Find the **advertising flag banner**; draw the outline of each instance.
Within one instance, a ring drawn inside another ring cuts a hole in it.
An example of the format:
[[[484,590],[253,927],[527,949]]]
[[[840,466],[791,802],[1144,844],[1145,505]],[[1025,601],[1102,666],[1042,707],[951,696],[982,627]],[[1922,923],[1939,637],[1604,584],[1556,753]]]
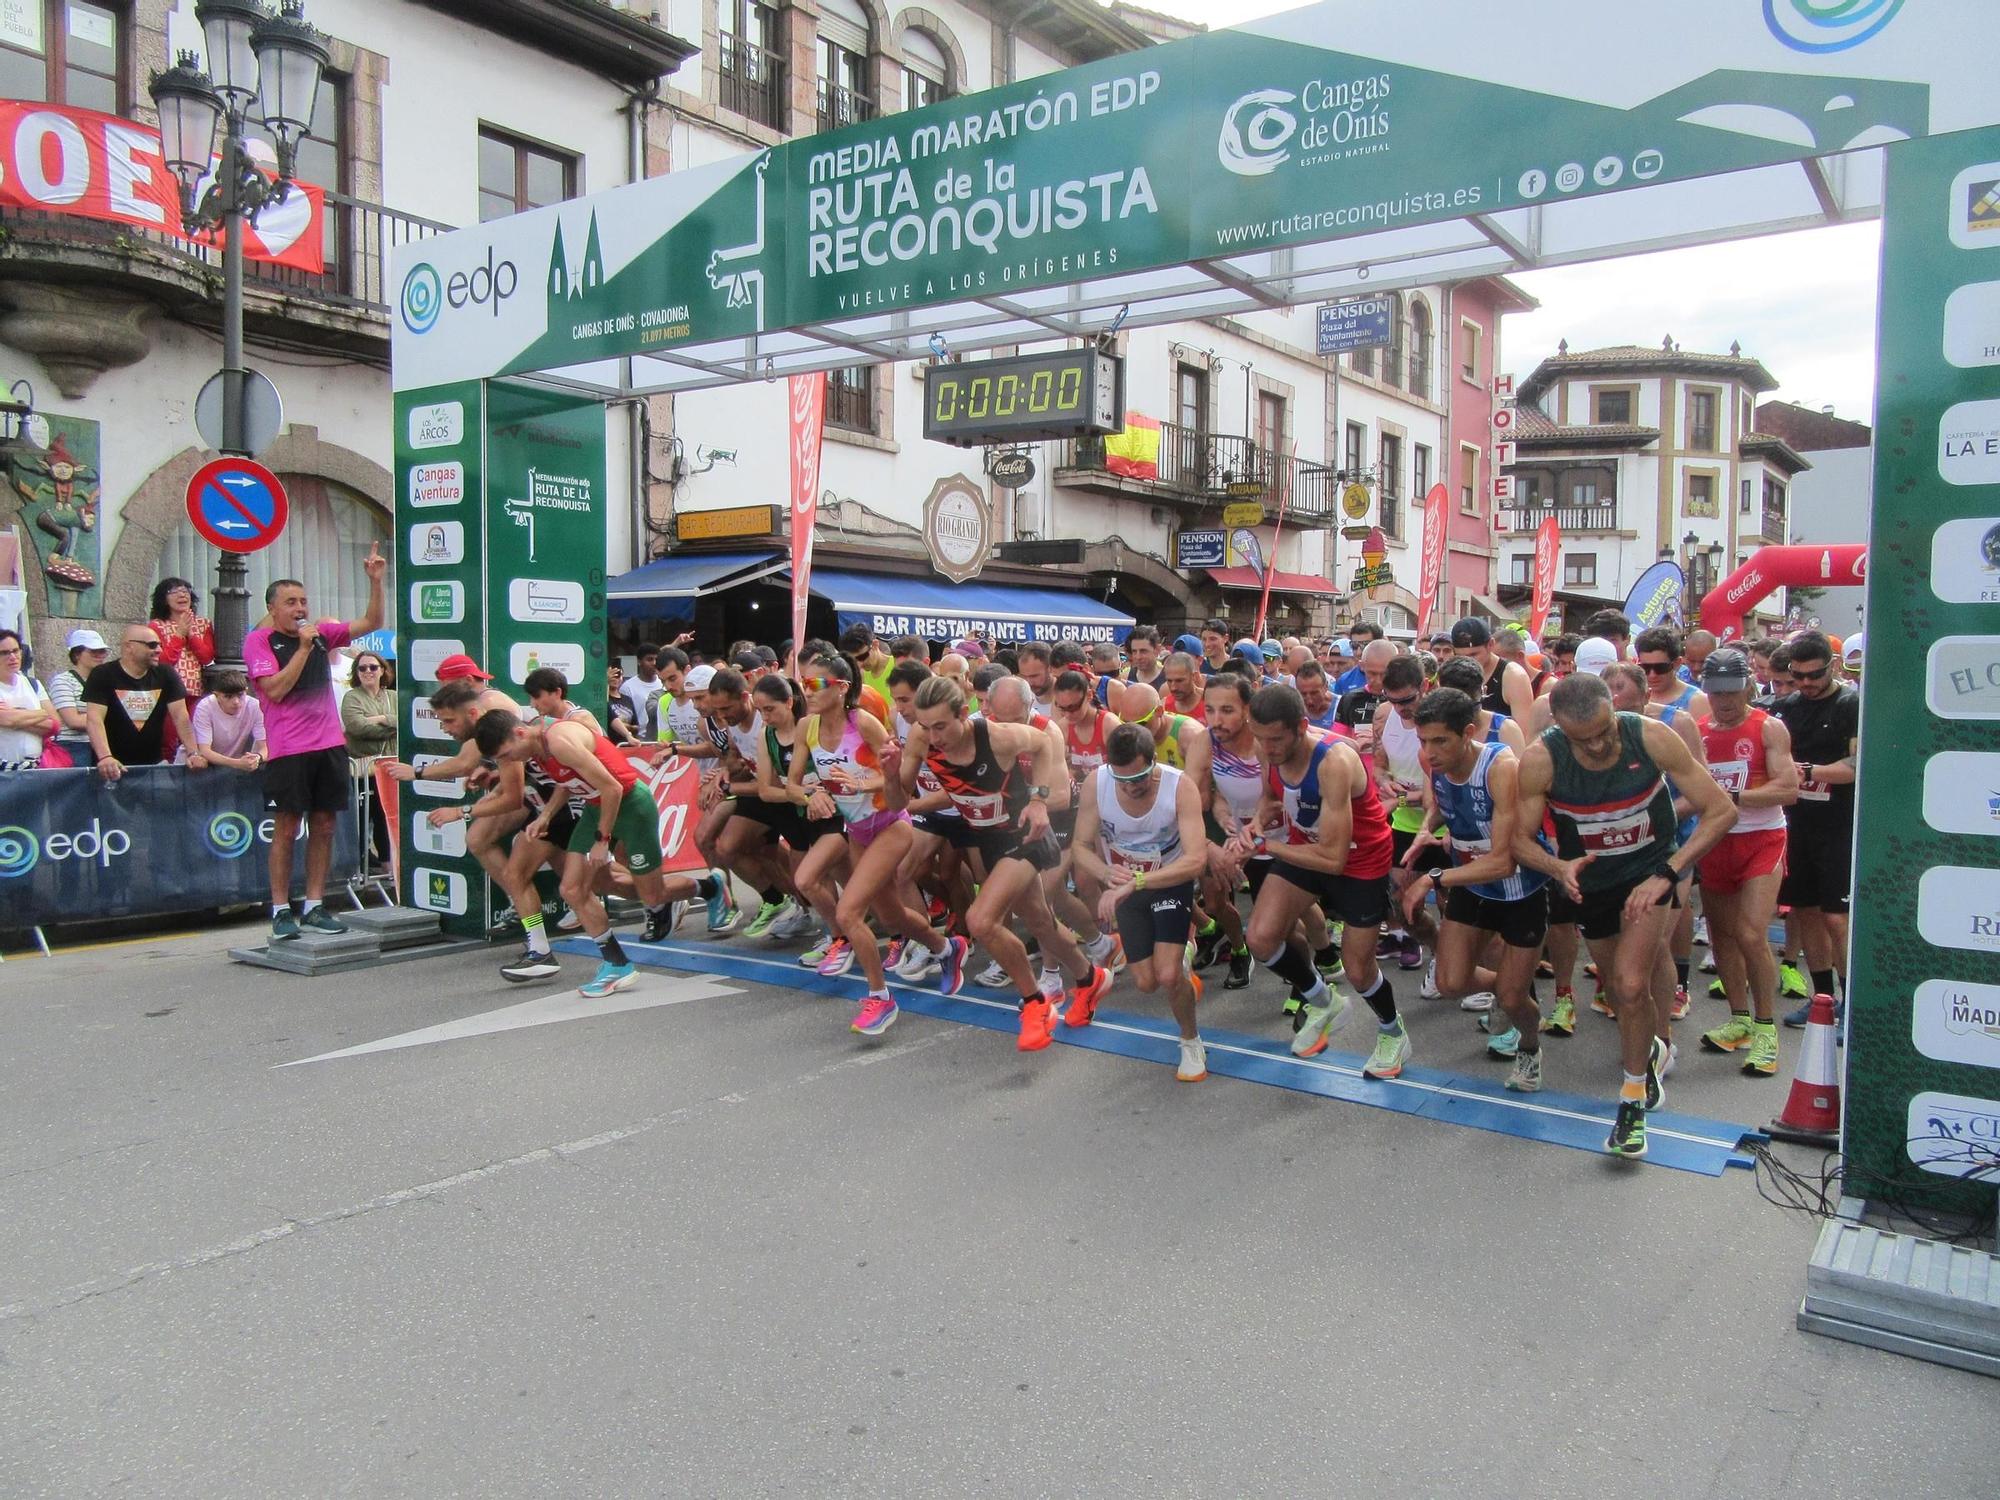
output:
[[[788,377],[790,423],[792,635],[794,647],[805,639],[805,626],[810,584],[822,446],[826,379],[824,371]]]
[[[1667,560],[1656,563],[1642,574],[1625,600],[1622,611],[1632,623],[1635,633],[1681,617],[1685,575],[1677,563]]]
[[[1429,620],[1433,610],[1443,570],[1447,539],[1449,492],[1444,484],[1438,482],[1427,492],[1424,516],[1424,530],[1420,569],[1418,614],[1416,631],[1418,640],[1426,638]]]
[[[1263,581],[1253,636],[1260,641],[1264,638],[1269,602],[1273,579],[1277,570],[1277,560],[1290,493],[1289,482],[1280,487],[1279,504],[1270,553],[1265,562]],[[1291,446],[1291,457],[1296,460],[1296,441]]]
[[[164,159],[158,130],[133,121],[88,110],[0,100],[0,204],[125,224],[194,240],[219,249],[221,236],[213,230],[191,235],[183,226],[177,184]],[[296,181],[285,199],[261,211],[255,223],[244,225],[245,258],[318,274],[324,271],[324,189]]]
[[[1537,644],[1542,640],[1544,628],[1552,606],[1560,551],[1560,528],[1556,517],[1550,516],[1543,521],[1537,531],[1534,558],[1532,603],[1528,630],[1530,641]]]

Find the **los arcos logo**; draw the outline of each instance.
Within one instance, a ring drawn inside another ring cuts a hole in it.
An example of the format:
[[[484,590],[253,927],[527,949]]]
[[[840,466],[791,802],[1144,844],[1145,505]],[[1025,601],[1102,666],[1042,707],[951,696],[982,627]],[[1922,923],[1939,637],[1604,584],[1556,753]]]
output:
[[[514,295],[519,285],[518,268],[513,261],[498,258],[494,249],[489,245],[484,262],[467,271],[456,271],[444,276],[428,262],[420,262],[407,273],[399,298],[400,316],[411,334],[422,335],[435,326],[443,310],[481,309],[498,318],[502,303]]]

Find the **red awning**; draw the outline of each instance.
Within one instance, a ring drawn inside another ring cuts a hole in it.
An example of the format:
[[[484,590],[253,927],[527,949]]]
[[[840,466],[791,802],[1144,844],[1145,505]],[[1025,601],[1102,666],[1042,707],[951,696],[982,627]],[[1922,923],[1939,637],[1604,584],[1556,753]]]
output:
[[[1318,576],[1277,570],[1272,576],[1272,592],[1332,596],[1341,592],[1333,582]],[[1262,591],[1264,580],[1262,570],[1240,566],[1206,569],[1209,575],[1221,588],[1250,591]]]

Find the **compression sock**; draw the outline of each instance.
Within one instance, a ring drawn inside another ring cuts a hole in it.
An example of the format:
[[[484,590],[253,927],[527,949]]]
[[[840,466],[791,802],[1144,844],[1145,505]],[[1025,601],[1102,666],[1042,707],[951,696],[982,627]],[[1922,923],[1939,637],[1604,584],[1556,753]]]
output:
[[[1687,988],[1690,974],[1691,960],[1676,958],[1674,962],[1678,987],[1683,990]]]
[[[1259,959],[1263,966],[1286,981],[1293,993],[1312,1004],[1324,1004],[1326,997],[1326,986],[1312,965],[1288,943],[1283,943],[1271,956]]]
[[[1810,973],[1813,995],[1824,994],[1838,999],[1839,993],[1835,986],[1835,972],[1830,968],[1825,969],[1814,969]]]
[[[721,888],[721,880],[713,874],[706,874],[695,877],[696,895],[704,900],[713,898]],[[767,901],[784,899],[781,892],[777,897],[765,897]]]
[[[545,930],[543,913],[538,912],[521,917],[527,948],[532,953],[543,956],[549,955],[552,951]]]
[[[1375,1014],[1382,1029],[1393,1029],[1400,1023],[1393,988],[1386,972],[1379,970],[1374,988],[1360,994]]]
[[[768,887],[760,891],[760,901],[767,906],[779,904],[785,900],[785,892],[779,887]]]
[[[596,939],[604,962],[621,966],[629,964],[629,960],[615,933],[608,930],[602,937]]]
[[[1314,953],[1314,965],[1320,968],[1330,968],[1339,962],[1341,957],[1339,944],[1331,942]]]

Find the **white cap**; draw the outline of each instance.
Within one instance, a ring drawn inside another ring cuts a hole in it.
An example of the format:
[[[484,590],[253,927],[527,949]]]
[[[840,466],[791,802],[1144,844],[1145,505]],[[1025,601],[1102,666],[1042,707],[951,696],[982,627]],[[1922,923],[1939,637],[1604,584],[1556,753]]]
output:
[[[1866,631],[1858,631],[1844,641],[1843,660],[1844,665],[1851,666],[1862,661],[1865,657]]]
[[[73,651],[80,648],[94,650],[108,650],[105,640],[99,632],[86,628],[78,628],[70,632],[66,640],[66,648]]]
[[[1574,655],[1574,667],[1577,672],[1601,676],[1605,669],[1619,660],[1617,649],[1610,641],[1592,636],[1580,643]]]
[[[706,691],[716,671],[712,666],[704,664],[690,669],[685,676],[685,686],[690,691]]]

